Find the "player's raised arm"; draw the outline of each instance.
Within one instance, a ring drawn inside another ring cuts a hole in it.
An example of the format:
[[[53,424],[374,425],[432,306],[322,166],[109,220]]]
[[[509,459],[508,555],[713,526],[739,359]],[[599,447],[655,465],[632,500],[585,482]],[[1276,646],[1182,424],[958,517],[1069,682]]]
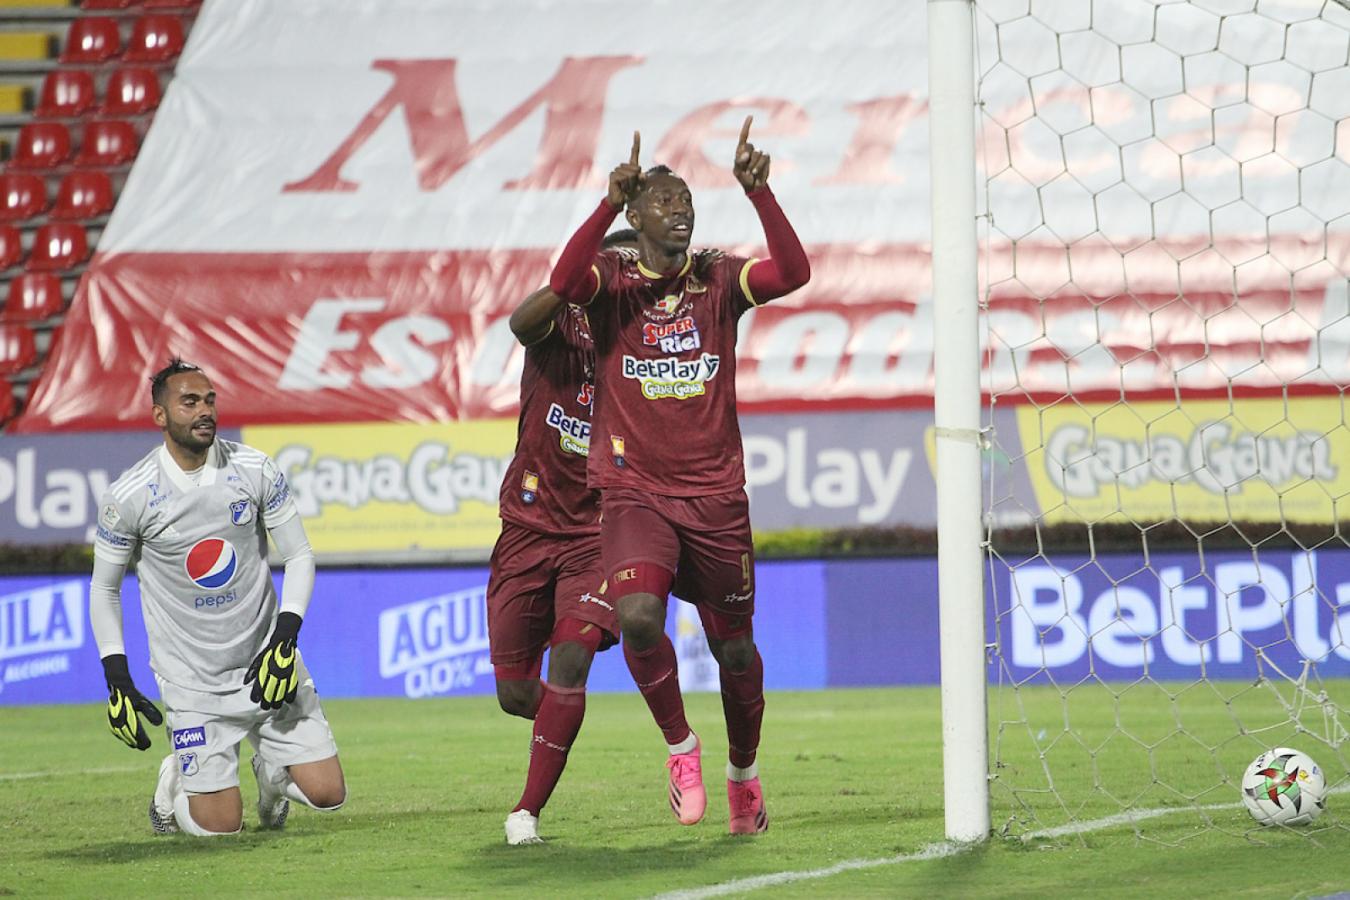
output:
[[[522,345],[527,346],[537,343],[547,337],[552,329],[555,317],[563,302],[548,286],[535,291],[519,304],[510,316],[509,325],[514,335]]]
[[[733,173],[756,209],[765,232],[770,258],[758,261],[750,267],[746,281],[752,302],[757,304],[786,295],[810,282],[810,260],[768,185],[770,156],[757,149],[748,141],[752,118],[747,116],[740,133],[733,164]]]
[[[637,195],[644,178],[639,161],[640,147],[640,135],[635,131],[629,161],[618,166],[611,172],[606,197],[568,242],[550,277],[550,287],[557,296],[568,302],[582,305],[590,303],[599,288],[598,275],[592,268],[594,257],[599,251],[607,229],[620,210]]]

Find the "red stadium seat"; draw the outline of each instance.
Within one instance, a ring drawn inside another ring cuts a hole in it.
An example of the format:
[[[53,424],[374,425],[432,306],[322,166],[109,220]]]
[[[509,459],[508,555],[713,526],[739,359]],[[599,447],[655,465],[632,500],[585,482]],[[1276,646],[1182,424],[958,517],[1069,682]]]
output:
[[[7,380],[0,378],[0,426],[11,419],[17,410],[17,403],[13,394],[13,389]]]
[[[60,60],[64,64],[95,65],[104,63],[117,56],[121,49],[120,33],[115,19],[102,16],[90,16],[77,19],[71,24]]]
[[[11,281],[4,306],[0,310],[0,321],[32,321],[48,319],[63,311],[64,301],[60,278],[54,273],[24,273]]]
[[[123,10],[131,8],[139,4],[140,0],[84,0],[81,4],[81,8],[87,10]]]
[[[81,70],[58,69],[49,73],[44,80],[34,115],[40,118],[69,118],[78,117],[93,109],[98,101],[93,77],[89,72]]]
[[[49,122],[33,122],[21,126],[13,156],[9,162],[11,168],[35,170],[55,168],[69,161],[72,147],[70,132],[64,124]]]
[[[23,252],[20,231],[15,226],[8,224],[0,225],[0,271],[7,270],[17,265],[23,259]]]
[[[114,206],[112,178],[104,171],[76,171],[65,176],[58,189],[56,200],[49,214],[52,220],[86,220],[107,214]]]
[[[26,264],[28,271],[60,271],[72,269],[85,261],[89,251],[86,233],[82,226],[68,222],[51,222],[39,227],[36,233],[33,247]]]
[[[80,149],[75,159],[75,165],[82,167],[106,167],[123,165],[132,162],[138,149],[137,137],[132,123],[118,120],[98,120],[88,122],[84,128]]]
[[[45,181],[40,177],[32,174],[8,172],[0,175],[0,221],[20,221],[32,218],[42,213],[47,206]]]
[[[145,15],[135,21],[124,58],[127,62],[144,63],[166,63],[172,61],[182,52],[184,45],[184,33],[181,20],[175,16],[157,15]]]
[[[0,324],[0,376],[13,375],[36,364],[38,357],[33,333],[26,325],[19,323]]]
[[[152,111],[159,105],[161,94],[158,76],[153,70],[144,68],[122,68],[113,73],[107,84],[102,114],[111,117],[131,117],[143,115]]]

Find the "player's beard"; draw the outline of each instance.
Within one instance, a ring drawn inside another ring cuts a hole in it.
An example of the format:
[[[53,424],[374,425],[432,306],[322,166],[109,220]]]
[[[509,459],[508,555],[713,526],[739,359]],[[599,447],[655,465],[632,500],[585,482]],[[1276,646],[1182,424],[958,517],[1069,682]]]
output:
[[[199,422],[188,423],[184,425],[170,421],[166,429],[169,438],[181,447],[194,454],[203,452],[212,446],[215,436],[215,425],[214,420],[209,420],[212,426],[208,436],[200,436],[194,432],[194,428]]]

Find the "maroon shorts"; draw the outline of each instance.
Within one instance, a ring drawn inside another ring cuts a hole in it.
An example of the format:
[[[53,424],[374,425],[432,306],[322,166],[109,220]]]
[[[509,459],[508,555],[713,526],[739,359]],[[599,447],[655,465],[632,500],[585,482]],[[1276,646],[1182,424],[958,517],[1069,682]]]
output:
[[[602,650],[616,643],[619,629],[615,611],[601,591],[599,536],[564,538],[548,536],[506,521],[492,553],[486,599],[491,661],[495,666],[516,667],[538,664],[558,621],[573,619],[599,626],[606,633],[599,646]]]
[[[603,570],[607,578],[609,597],[617,599],[624,596],[624,575],[638,562],[660,567],[674,575],[674,592],[683,600],[736,620],[754,614],[754,557],[747,497],[744,490],[703,497],[675,498],[627,488],[606,488],[601,495]]]

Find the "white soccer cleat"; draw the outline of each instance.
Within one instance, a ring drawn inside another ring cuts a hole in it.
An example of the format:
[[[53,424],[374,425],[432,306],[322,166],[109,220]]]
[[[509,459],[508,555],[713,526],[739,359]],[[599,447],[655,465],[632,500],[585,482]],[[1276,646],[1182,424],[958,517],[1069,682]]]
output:
[[[259,797],[257,807],[260,827],[270,829],[280,829],[284,827],[289,811],[289,800],[273,781],[265,776],[261,771],[261,759],[255,750],[251,762],[259,790]]]
[[[149,817],[153,832],[157,834],[173,834],[179,831],[174,815],[173,794],[174,782],[178,775],[178,762],[175,754],[168,754],[161,763],[156,786],[149,805]]]
[[[505,828],[506,840],[509,845],[540,844],[545,842],[538,836],[538,818],[524,809],[512,812],[505,820]]]

